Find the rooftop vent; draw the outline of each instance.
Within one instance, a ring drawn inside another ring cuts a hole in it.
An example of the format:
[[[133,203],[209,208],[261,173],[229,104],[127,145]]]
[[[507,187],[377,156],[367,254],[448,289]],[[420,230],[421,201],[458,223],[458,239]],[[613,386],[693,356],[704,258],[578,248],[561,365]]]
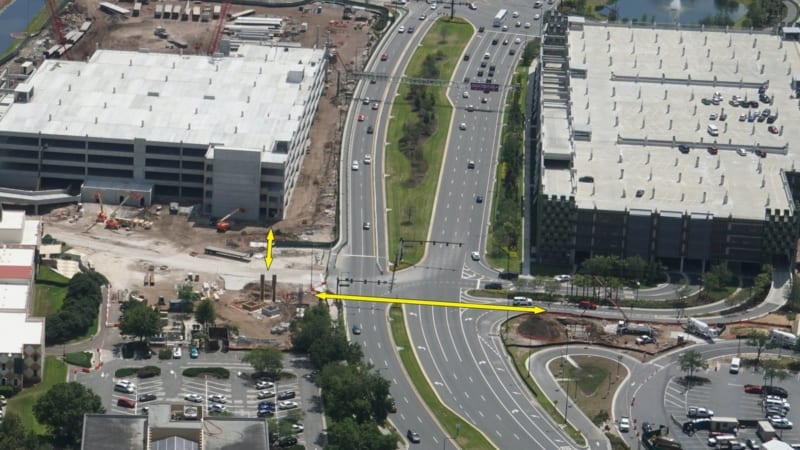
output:
[[[160,96],[159,92],[155,91],[149,91],[147,94],[148,96],[153,97],[158,97]]]
[[[215,100],[215,96],[213,95],[204,95],[203,98],[205,100]]]

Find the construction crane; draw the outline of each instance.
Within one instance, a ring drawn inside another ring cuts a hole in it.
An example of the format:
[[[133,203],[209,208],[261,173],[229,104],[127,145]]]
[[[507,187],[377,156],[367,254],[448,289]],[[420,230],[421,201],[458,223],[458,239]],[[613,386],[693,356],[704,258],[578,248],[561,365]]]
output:
[[[50,22],[54,38],[59,45],[64,45],[66,42],[66,38],[63,31],[63,25],[58,15],[58,10],[56,6],[55,0],[46,0],[46,3],[50,17]]]
[[[116,218],[117,211],[129,200],[127,199],[133,198],[137,200],[137,202],[143,197],[139,194],[131,192],[126,195],[120,203],[111,213],[105,223],[106,228],[109,229],[115,230],[120,228],[120,222]]]
[[[102,199],[100,192],[95,192],[93,195],[93,199],[100,204],[100,210],[98,214],[97,213],[96,223],[101,223],[105,221],[106,219],[106,213],[105,215]]]
[[[230,0],[223,0],[221,7],[220,17],[216,27],[213,33],[212,38],[210,42],[207,54],[212,55],[217,52],[220,39],[222,34],[224,30],[224,25],[226,21],[231,4]]]
[[[612,303],[621,314],[623,317],[625,326],[629,323],[629,319],[624,310],[624,309],[619,306],[614,297],[608,289],[607,283],[605,283],[604,278],[596,276],[592,276],[593,282],[600,286],[603,290],[603,292],[605,299]]]
[[[223,233],[229,230],[231,226],[230,222],[226,221],[233,216],[238,213],[244,213],[246,209],[242,208],[237,208],[226,215],[216,222],[216,228],[218,233]]]

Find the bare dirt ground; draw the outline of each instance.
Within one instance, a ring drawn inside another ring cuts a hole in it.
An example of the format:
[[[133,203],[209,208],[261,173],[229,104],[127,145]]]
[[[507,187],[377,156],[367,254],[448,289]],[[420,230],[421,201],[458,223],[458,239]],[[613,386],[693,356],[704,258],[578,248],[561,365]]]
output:
[[[272,326],[292,319],[295,303],[312,303],[311,285],[319,286],[326,263],[327,251],[300,251],[276,248],[272,270],[268,271],[257,253],[251,262],[245,263],[204,255],[203,248],[210,245],[249,252],[251,242],[263,242],[268,229],[243,224],[224,234],[217,234],[204,217],[189,222],[186,217],[166,215],[166,209],[157,214],[154,206],[145,211],[122,210],[120,214],[135,215],[154,222],[153,229],[107,230],[101,224],[91,227],[100,206],[85,205],[85,216],[76,222],[68,220],[75,214],[75,207],[57,210],[44,217],[45,231],[86,255],[96,269],[108,277],[117,296],[122,299],[135,290],[154,302],[162,295],[168,300],[174,297],[177,285],[185,280],[189,272],[199,275],[200,285],[206,282],[221,287],[217,308],[220,319],[237,325],[242,335],[260,338],[275,338],[270,332]],[[370,34],[368,24],[342,20],[342,6],[325,3],[320,14],[301,13],[297,8],[232,7],[232,13],[251,8],[256,10],[256,16],[283,17],[287,20],[289,34],[285,40],[299,42],[303,47],[319,46],[328,41],[337,57],[331,61],[326,87],[310,133],[310,148],[307,152],[284,220],[271,226],[280,239],[329,242],[334,239],[333,230],[336,219],[337,180],[340,133],[346,105],[337,94],[337,71],[351,69],[356,61],[365,61],[374,40]],[[155,3],[143,5],[141,16],[125,18],[110,16],[98,9],[100,0],[76,0],[64,9],[61,18],[67,32],[77,28],[88,18],[94,23],[85,36],[67,55],[66,59],[81,60],[89,58],[96,48],[124,50],[147,49],[151,51],[191,54],[206,54],[216,22],[154,19]],[[268,300],[271,293],[269,286],[273,272],[278,274],[277,298],[281,305],[281,317],[268,320],[253,303],[253,282],[257,286],[261,274],[266,274]],[[43,51],[53,44],[49,28],[42,31],[9,67],[15,74],[23,61],[41,62]],[[154,35],[155,26],[163,26],[169,34],[187,42],[188,48],[181,50]],[[144,286],[143,280],[150,264],[155,266],[155,286]],[[300,23],[308,23],[308,32],[299,32]],[[134,4],[127,2],[119,5],[132,10]],[[214,5],[200,3],[201,8]],[[174,1],[161,4],[179,4]]]
[[[335,238],[333,231],[336,219],[336,206],[338,159],[340,132],[347,105],[337,96],[337,71],[352,68],[355,61],[364,61],[374,40],[367,23],[342,19],[343,6],[322,3],[322,14],[300,12],[297,7],[277,8],[232,6],[231,14],[246,9],[256,9],[256,16],[280,17],[284,18],[288,32],[283,41],[296,42],[305,47],[321,46],[328,42],[336,55],[329,67],[328,81],[310,132],[310,148],[307,152],[284,220],[273,224],[271,228],[287,239],[330,242]],[[193,54],[206,54],[217,22],[154,18],[155,4],[176,5],[181,2],[152,2],[143,6],[140,17],[111,16],[99,10],[100,0],[77,0],[65,8],[61,18],[67,32],[79,27],[87,17],[94,22],[84,38],[67,53],[67,59],[82,60],[90,57],[96,48],[124,50],[146,49],[159,52]],[[9,66],[13,72],[23,61],[41,62],[43,51],[52,45],[51,30],[46,29]],[[188,47],[182,50],[155,35],[153,30],[158,26],[164,27],[169,34],[186,42]],[[262,227],[244,227],[246,233],[266,235],[266,229]],[[133,2],[119,2],[121,6],[132,10]],[[195,2],[201,9],[215,4]],[[308,32],[300,32],[302,22],[307,24]]]

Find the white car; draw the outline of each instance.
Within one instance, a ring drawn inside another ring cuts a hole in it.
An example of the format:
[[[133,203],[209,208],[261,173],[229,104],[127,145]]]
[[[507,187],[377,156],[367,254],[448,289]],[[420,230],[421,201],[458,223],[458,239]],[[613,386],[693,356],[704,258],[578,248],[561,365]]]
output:
[[[620,432],[626,432],[630,431],[630,421],[628,417],[621,417],[619,421],[618,427]]]
[[[747,156],[747,152],[746,149],[742,148],[738,148],[737,150],[737,154],[740,156]]]
[[[422,21],[424,21],[426,19],[426,15],[424,14],[423,14],[419,16],[419,20]]]
[[[173,358],[176,359],[180,359],[182,356],[182,352],[180,347],[175,347],[173,351]]]
[[[520,14],[518,11],[514,11],[512,14],[513,19],[514,18],[518,18]]]
[[[372,105],[372,110],[377,110],[379,109],[379,105],[378,102],[374,102]]]
[[[353,160],[351,167],[353,171],[355,171],[359,170],[359,165],[358,161]]]
[[[779,429],[792,429],[794,424],[790,421],[784,417],[776,416],[770,416],[768,420],[773,427]]]
[[[472,251],[470,255],[472,260],[475,261],[479,261],[480,259],[480,253],[476,251]]]
[[[477,10],[477,6],[476,3],[470,3],[469,5],[469,9],[473,10]]]
[[[554,276],[554,280],[558,282],[567,282],[571,280],[571,275],[567,274],[560,274],[562,275],[558,275]]]
[[[514,41],[515,44],[520,44],[521,42],[521,38],[517,37]]]
[[[529,29],[531,26],[530,22],[525,22],[523,26],[524,28]]]
[[[227,410],[226,409],[225,405],[216,403],[215,403],[208,405],[208,412],[211,413],[223,413]]]
[[[267,381],[259,381],[255,384],[255,388],[259,390],[270,389],[274,388],[274,383]]]
[[[431,4],[430,8],[431,10],[435,10],[437,9],[437,5],[438,4],[435,3]]]
[[[398,33],[403,33],[405,32],[405,28],[404,26],[400,26],[398,29]]]
[[[275,396],[275,391],[273,390],[262,390],[257,393],[257,399],[261,400],[264,399],[271,398]]]
[[[540,17],[540,13],[539,15],[538,13],[534,15],[534,20],[539,20],[541,16]]]
[[[467,127],[466,123],[460,123],[459,128],[461,130],[466,130],[467,128]]]
[[[364,156],[363,163],[366,165],[370,165],[371,163],[371,155],[368,154]]]
[[[298,407],[298,403],[293,401],[282,401],[278,403],[278,407],[280,410],[284,410],[293,409]]]
[[[292,431],[295,433],[299,433],[303,431],[304,429],[304,428],[303,424],[292,424]]]
[[[508,27],[507,25],[503,25],[501,29],[505,32],[506,31],[508,31]]]
[[[196,403],[200,403],[203,402],[203,396],[198,394],[186,394],[184,398],[185,400]]]
[[[468,91],[464,91],[462,94],[462,97],[466,99],[470,96]]]
[[[223,404],[227,403],[227,399],[225,395],[215,394],[208,396],[208,398],[209,402]]]

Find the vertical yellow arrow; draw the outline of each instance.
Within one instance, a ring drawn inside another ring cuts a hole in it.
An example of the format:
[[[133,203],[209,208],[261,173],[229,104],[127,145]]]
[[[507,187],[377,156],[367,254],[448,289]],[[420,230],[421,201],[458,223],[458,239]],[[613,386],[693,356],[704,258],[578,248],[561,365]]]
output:
[[[267,250],[265,254],[265,262],[267,270],[270,270],[271,265],[273,261],[273,249],[274,235],[272,229],[270,229],[266,237],[267,243]]]

